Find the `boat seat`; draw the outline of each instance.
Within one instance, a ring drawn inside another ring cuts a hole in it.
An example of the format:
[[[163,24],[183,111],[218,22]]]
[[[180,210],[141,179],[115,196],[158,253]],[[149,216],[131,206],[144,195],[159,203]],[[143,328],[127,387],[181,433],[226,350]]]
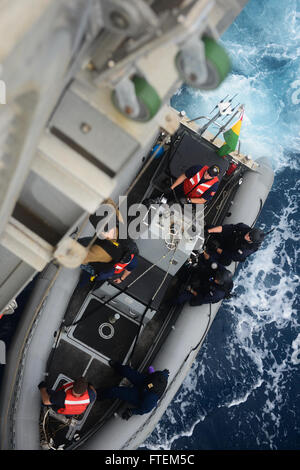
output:
[[[123,289],[128,286],[126,293],[131,297],[142,303],[145,307],[150,302],[154,294],[159,287],[166,274],[166,272],[157,266],[152,267],[149,271],[147,271],[153,264],[138,254],[138,265],[126,279],[120,284],[112,284],[119,289]],[[172,275],[168,274],[163,284],[151,304],[150,310],[157,310],[165,294],[169,284],[172,279]],[[142,273],[146,273],[132,285],[131,285],[133,281],[140,277]]]
[[[120,286],[110,282],[104,282],[100,287],[93,291],[93,294],[101,299],[101,300],[106,301],[111,298],[113,299],[108,304],[119,310],[123,313],[127,315],[128,317],[136,319],[138,321],[142,317],[146,307],[138,300],[132,297],[125,292],[121,293],[120,290]],[[152,319],[156,312],[156,311],[150,308],[147,312],[143,320],[143,325],[145,325]],[[120,294],[114,298],[114,297],[118,292]]]
[[[210,166],[215,164],[220,167],[219,179],[221,180],[229,166],[229,161],[219,156],[216,152],[216,147],[209,142],[202,139],[196,134],[192,135],[186,131],[183,135],[181,139],[177,144],[170,156],[170,162],[169,167],[171,176],[176,179],[188,168],[195,165],[206,165]]]
[[[144,199],[155,197],[161,194],[183,173],[190,167],[195,165],[208,166],[216,164],[220,167],[219,181],[221,181],[226,172],[229,167],[230,162],[228,160],[221,157],[216,153],[216,147],[211,143],[203,139],[195,133],[192,134],[186,130],[182,134],[180,139],[178,139],[169,153],[168,160],[163,162],[157,169],[144,195]]]

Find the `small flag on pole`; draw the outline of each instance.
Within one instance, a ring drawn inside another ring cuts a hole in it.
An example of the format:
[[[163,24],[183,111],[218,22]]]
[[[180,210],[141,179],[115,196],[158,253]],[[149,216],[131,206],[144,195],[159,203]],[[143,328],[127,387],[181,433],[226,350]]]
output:
[[[242,111],[241,115],[238,121],[234,124],[232,128],[227,131],[223,134],[225,142],[219,149],[217,152],[219,156],[224,156],[234,151],[236,148],[238,141],[241,127],[244,113],[244,111]]]

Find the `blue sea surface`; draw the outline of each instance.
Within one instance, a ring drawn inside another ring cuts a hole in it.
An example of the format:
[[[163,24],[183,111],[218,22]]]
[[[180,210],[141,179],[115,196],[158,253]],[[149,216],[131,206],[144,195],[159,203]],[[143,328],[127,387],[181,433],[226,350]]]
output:
[[[263,156],[271,160],[275,173],[275,182],[256,225],[265,230],[275,229],[265,240],[260,250],[239,267],[235,276],[235,297],[223,303],[189,374],[154,431],[144,444],[143,448],[151,449],[236,450],[295,450],[300,448],[300,373],[299,282],[299,214],[298,210],[300,138],[300,2],[295,0],[251,0],[220,40],[232,57],[233,72],[216,91],[202,93],[185,85],[172,97],[171,104],[178,110],[185,110],[190,118],[208,114],[223,97],[238,93],[237,99],[245,105],[245,114],[240,135],[241,151],[256,159]]]

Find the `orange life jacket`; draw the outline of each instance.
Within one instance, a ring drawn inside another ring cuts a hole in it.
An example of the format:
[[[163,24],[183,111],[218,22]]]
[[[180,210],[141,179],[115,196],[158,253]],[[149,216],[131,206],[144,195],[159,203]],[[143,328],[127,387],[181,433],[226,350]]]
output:
[[[125,269],[127,265],[129,265],[134,257],[134,254],[131,254],[131,256],[130,260],[126,263],[120,263],[120,262],[115,264],[114,267],[115,270],[114,273],[117,274],[121,273]]]
[[[209,167],[205,166],[191,178],[186,178],[184,181],[184,192],[187,197],[187,194],[189,198],[201,198],[203,194],[219,180],[217,176],[211,179],[207,180],[200,184],[198,184],[204,175],[206,171]]]
[[[57,413],[67,415],[78,415],[82,414],[90,403],[90,400],[88,390],[85,393],[79,397],[75,397],[72,392],[73,386],[73,381],[62,386],[61,389],[65,390],[66,394],[65,401],[65,407],[58,410],[57,409]]]

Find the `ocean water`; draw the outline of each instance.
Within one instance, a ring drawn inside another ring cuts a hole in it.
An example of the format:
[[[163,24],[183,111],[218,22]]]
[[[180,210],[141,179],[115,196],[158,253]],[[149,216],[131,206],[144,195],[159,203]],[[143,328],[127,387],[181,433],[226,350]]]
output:
[[[240,135],[241,151],[249,154],[255,159],[262,156],[269,156],[275,171],[275,182],[256,225],[265,230],[275,229],[265,240],[260,250],[239,267],[234,279],[236,297],[224,302],[190,372],[161,420],[142,448],[148,449],[239,450],[294,450],[300,448],[300,372],[299,281],[299,214],[298,210],[300,137],[300,0],[250,0],[246,7],[220,40],[232,57],[233,71],[217,91],[202,93],[184,85],[172,98],[171,103],[177,110],[185,110],[190,118],[209,113],[218,101],[226,96],[238,93],[236,102],[245,103],[245,114]]]

